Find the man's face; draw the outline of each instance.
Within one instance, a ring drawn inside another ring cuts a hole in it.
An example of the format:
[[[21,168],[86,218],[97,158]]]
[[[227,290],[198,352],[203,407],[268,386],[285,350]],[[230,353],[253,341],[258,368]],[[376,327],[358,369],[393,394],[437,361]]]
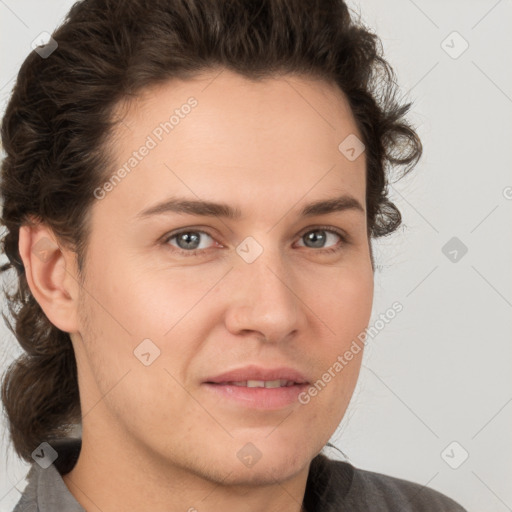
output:
[[[119,445],[119,456],[170,465],[226,483],[283,481],[303,469],[328,441],[344,415],[357,380],[363,351],[359,349],[341,370],[335,364],[369,323],[373,296],[373,278],[367,234],[365,195],[365,156],[340,151],[339,144],[349,136],[360,135],[343,95],[329,83],[290,76],[254,83],[226,70],[191,80],[169,82],[149,90],[129,108],[111,143],[117,169],[126,168],[98,193],[91,212],[92,230],[81,299],[79,333],[72,334],[77,359],[83,418],[83,438],[99,446]],[[310,384],[301,387],[261,389],[212,382],[222,373],[249,367],[264,369],[294,369]],[[240,218],[166,211],[148,216],[140,213],[166,200],[175,198],[222,203],[240,211]],[[363,207],[304,216],[300,213],[307,204],[344,195],[357,200]],[[314,397],[306,391],[318,380],[323,381]],[[346,232],[346,243],[335,231]]]

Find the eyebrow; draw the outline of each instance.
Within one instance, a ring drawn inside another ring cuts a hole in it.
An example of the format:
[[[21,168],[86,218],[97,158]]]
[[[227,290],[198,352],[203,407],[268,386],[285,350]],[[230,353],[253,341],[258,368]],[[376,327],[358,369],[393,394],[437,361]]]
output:
[[[175,213],[226,218],[232,220],[237,220],[241,218],[242,214],[240,210],[225,203],[219,203],[203,200],[199,200],[177,197],[173,197],[165,200],[138,213],[135,218],[144,219],[148,217],[170,213]],[[319,200],[305,205],[300,212],[300,217],[310,217],[312,216],[352,210],[364,213],[364,209],[360,202],[352,196],[348,195],[342,195],[342,196],[326,199]]]

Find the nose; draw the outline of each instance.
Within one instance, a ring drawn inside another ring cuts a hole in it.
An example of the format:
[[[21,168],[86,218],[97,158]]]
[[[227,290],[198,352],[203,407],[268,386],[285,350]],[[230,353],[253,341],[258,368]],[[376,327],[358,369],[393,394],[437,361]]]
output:
[[[226,326],[231,333],[238,335],[249,332],[255,332],[269,342],[277,342],[287,339],[303,327],[306,319],[304,315],[304,304],[300,296],[302,291],[296,270],[287,265],[280,250],[266,247],[259,249],[253,241],[249,241],[245,247],[241,243],[238,252],[240,257],[235,259],[235,265],[229,277],[230,289],[226,317]]]

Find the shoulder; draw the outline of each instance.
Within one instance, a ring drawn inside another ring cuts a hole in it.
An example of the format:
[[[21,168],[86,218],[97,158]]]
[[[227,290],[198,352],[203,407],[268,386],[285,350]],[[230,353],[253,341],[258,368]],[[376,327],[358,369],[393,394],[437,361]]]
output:
[[[85,512],[67,488],[62,478],[63,475],[70,471],[76,462],[81,448],[81,439],[66,438],[68,439],[54,440],[47,442],[55,452],[56,456],[52,463],[42,465],[36,462],[32,464],[26,476],[27,484],[13,512]]]
[[[341,510],[345,507],[355,512],[359,511],[372,512],[393,512],[399,510],[403,512],[467,512],[464,508],[452,499],[436,490],[411,481],[375,472],[357,468],[347,462],[332,460],[322,454],[316,457],[312,463],[311,470],[311,477],[318,480],[318,484],[314,485],[310,482],[310,492],[314,488],[319,498],[323,499],[327,510]]]
[[[382,507],[376,510],[395,510],[397,506],[403,511],[411,511],[461,512],[466,512],[462,506],[449,497],[436,490],[408,480],[366,470],[355,468],[352,491],[356,496],[362,494],[373,497],[382,503]]]

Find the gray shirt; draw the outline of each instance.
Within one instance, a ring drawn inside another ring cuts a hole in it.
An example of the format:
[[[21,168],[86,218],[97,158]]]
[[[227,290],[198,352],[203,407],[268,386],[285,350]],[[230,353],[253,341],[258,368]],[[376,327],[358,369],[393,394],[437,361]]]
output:
[[[309,512],[468,512],[450,498],[435,490],[413,482],[357,468],[347,462],[333,460],[321,454],[314,458],[311,464],[303,503],[304,509]],[[45,469],[37,463],[33,463],[27,475],[27,485],[13,512],[86,512],[71,494],[61,477],[72,469],[78,458],[81,446],[81,439],[66,439],[49,443],[58,453],[57,459]]]

